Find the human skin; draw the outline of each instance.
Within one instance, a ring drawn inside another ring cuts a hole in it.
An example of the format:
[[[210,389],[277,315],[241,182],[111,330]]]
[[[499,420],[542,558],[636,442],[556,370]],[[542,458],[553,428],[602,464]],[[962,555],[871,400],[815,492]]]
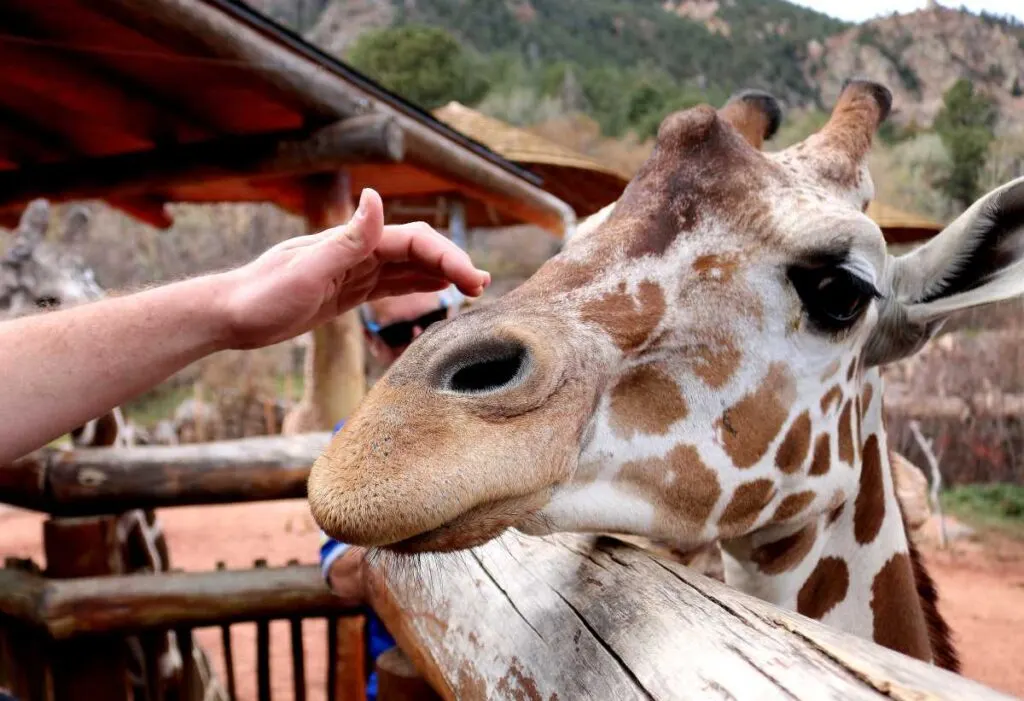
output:
[[[490,282],[490,275],[474,266],[466,253],[424,223],[384,226],[382,199],[374,190],[363,190],[357,211],[347,224],[282,242],[244,266],[65,309],[0,322],[0,465],[5,465],[141,394],[184,367],[212,353],[232,349],[251,349],[278,343],[301,334],[366,301],[413,292],[436,291],[453,284],[469,296],[479,296]]]

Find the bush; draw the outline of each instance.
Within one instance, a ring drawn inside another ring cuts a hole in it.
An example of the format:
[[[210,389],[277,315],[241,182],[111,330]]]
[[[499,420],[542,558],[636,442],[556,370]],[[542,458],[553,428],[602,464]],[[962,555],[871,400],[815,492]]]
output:
[[[1024,486],[1002,483],[965,485],[948,490],[942,496],[943,506],[966,519],[986,524],[999,524],[1008,525],[1024,533]]]
[[[987,156],[989,147],[995,136],[993,131],[998,115],[994,101],[987,96],[975,92],[973,84],[969,80],[960,79],[945,93],[943,107],[935,118],[933,128],[939,135],[951,158],[951,167],[949,172],[937,185],[962,208],[969,206],[980,194],[979,177]]]
[[[354,42],[346,58],[352,65],[389,89],[427,110],[432,110],[454,100],[468,104],[476,103],[489,90],[477,62],[452,35],[438,27],[408,25],[366,32]]]

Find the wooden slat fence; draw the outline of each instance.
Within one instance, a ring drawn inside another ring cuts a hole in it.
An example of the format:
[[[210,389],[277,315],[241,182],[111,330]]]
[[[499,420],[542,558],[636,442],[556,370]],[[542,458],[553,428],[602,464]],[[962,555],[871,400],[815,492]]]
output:
[[[377,660],[381,701],[409,698],[570,700],[579,699],[869,699],[990,700],[1011,698],[994,690],[768,604],[620,540],[606,537],[560,535],[541,538],[508,535],[471,552],[399,563],[381,557],[371,568],[372,604],[401,647]],[[296,699],[312,697],[302,625],[313,618],[328,619],[328,691],[342,701],[361,697],[345,680],[366,668],[353,611],[341,608],[314,565],[271,568],[263,562],[243,571],[128,573],[117,571],[115,559],[83,555],[106,548],[118,509],[303,497],[309,467],[329,440],[329,433],[296,438],[271,437],[173,448],[94,449],[40,454],[0,471],[0,500],[61,515],[48,522],[48,562],[63,578],[46,577],[26,563],[13,562],[0,573],[0,681],[16,687],[26,700],[80,698],[81,685],[110,683],[100,663],[109,664],[114,641],[145,641],[171,630],[183,655],[202,628],[220,630],[228,693],[235,697],[237,646],[231,642],[230,627],[245,622],[257,624],[256,697],[270,700],[270,623],[287,621]],[[71,661],[53,656],[61,649],[76,649],[81,657]],[[63,565],[51,563],[51,548],[66,552]],[[199,666],[186,674],[205,674]]]

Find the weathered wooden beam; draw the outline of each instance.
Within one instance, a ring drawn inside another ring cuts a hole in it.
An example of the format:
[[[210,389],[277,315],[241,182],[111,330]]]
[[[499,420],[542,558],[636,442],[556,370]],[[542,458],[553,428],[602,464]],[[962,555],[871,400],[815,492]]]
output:
[[[62,52],[52,44],[38,48],[32,45],[32,39],[55,39],[37,17],[20,8],[8,6],[0,9],[0,20],[7,33],[30,39],[23,44],[6,46],[33,52],[29,57],[35,73],[48,72],[62,76],[64,84],[73,84],[77,92],[91,92],[94,99],[103,92],[96,91],[117,90],[120,99],[125,101],[162,126],[149,134],[159,140],[167,136],[168,128],[162,125],[172,118],[178,123],[171,127],[175,133],[170,137],[175,141],[183,135],[190,137],[206,137],[223,132],[220,125],[210,120],[210,116],[187,102],[156,91],[144,82],[133,78],[117,68],[117,61],[106,62],[98,55],[83,51]]]
[[[0,570],[0,615],[33,625],[40,625],[39,612],[46,590],[47,580],[41,576],[8,566]]]
[[[93,577],[45,583],[34,620],[46,629],[54,639],[60,640],[87,634],[125,634],[153,630],[193,628],[249,621],[353,614],[325,584],[316,565],[308,565],[228,571],[181,572]]]
[[[372,605],[407,654],[434,689],[447,699],[582,698],[649,699],[725,698],[771,700],[948,699],[1007,700],[1011,697],[959,676],[770,605],[673,562],[613,539],[563,535],[532,539],[508,535],[461,556],[457,562],[427,562],[421,577],[410,563],[388,570],[386,558],[375,565],[371,577]]]
[[[402,130],[395,120],[384,115],[367,115],[327,125],[307,134],[264,134],[253,136],[238,136],[106,157],[75,159],[67,162],[29,167],[0,174],[0,207],[19,206],[41,196],[55,201],[149,195],[175,186],[243,179],[272,178],[337,170],[347,164],[372,162],[389,163],[401,161],[404,153],[404,138]]]
[[[320,432],[289,436],[265,436],[190,445],[93,448],[39,452],[0,469],[0,502],[63,516],[119,513],[130,509],[209,504],[236,503],[305,497],[308,474],[312,464],[330,442],[330,432]]]
[[[52,645],[53,659],[54,701],[74,701],[82,697],[127,701],[133,697],[129,677],[128,647],[123,637],[107,635],[87,640],[80,639],[59,641]],[[47,564],[46,575],[51,581],[70,580],[81,577],[93,578],[124,574],[127,569],[117,531],[117,517],[103,516],[77,519],[51,519],[44,524],[44,548]],[[47,606],[44,596],[42,610]]]
[[[28,509],[45,512],[50,504],[46,489],[46,475],[48,467],[47,452],[39,451],[17,460],[10,465],[0,466],[0,502]]]
[[[105,11],[146,33],[162,32],[195,42],[217,57],[241,62],[296,104],[327,119],[345,118],[369,112],[396,117],[411,146],[406,160],[435,173],[441,173],[459,183],[472,182],[479,186],[488,203],[510,214],[564,235],[575,222],[575,213],[568,205],[538,187],[538,179],[427,115],[413,116],[412,110],[378,92],[361,77],[340,65],[324,66],[330,59],[312,57],[308,46],[290,45],[249,23],[259,21],[252,16],[248,22],[239,18],[248,11],[240,4],[186,0],[152,0],[142,8],[133,0],[93,0]]]

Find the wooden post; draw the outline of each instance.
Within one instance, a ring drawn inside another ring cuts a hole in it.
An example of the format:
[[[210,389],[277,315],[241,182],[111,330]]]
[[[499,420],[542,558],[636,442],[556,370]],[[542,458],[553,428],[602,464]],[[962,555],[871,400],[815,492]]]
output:
[[[27,624],[12,617],[4,616],[0,621],[0,687],[9,691],[20,701],[53,701],[53,682],[49,663],[50,651],[47,638],[37,627]],[[35,562],[8,558],[4,566],[9,569],[38,574],[39,569]],[[7,590],[4,595],[12,596],[13,592]]]
[[[129,677],[127,647],[122,636],[92,636],[53,643],[52,650],[53,701],[72,701],[85,698],[128,701],[133,698]],[[119,574],[125,573],[117,536],[117,519],[114,515],[71,519],[50,519],[44,523],[44,545],[48,576],[55,579]]]
[[[396,646],[379,655],[375,664],[378,677],[378,701],[440,701],[441,698],[421,675],[413,664],[400,648]]]
[[[303,397],[284,421],[282,433],[291,434],[332,429],[337,422],[350,416],[366,392],[365,367],[365,346],[358,311],[351,310],[313,330],[311,342],[306,354]],[[347,222],[354,212],[351,197],[349,176],[344,170],[325,177],[314,176],[309,179],[306,194],[306,215],[310,230],[316,232]]]

